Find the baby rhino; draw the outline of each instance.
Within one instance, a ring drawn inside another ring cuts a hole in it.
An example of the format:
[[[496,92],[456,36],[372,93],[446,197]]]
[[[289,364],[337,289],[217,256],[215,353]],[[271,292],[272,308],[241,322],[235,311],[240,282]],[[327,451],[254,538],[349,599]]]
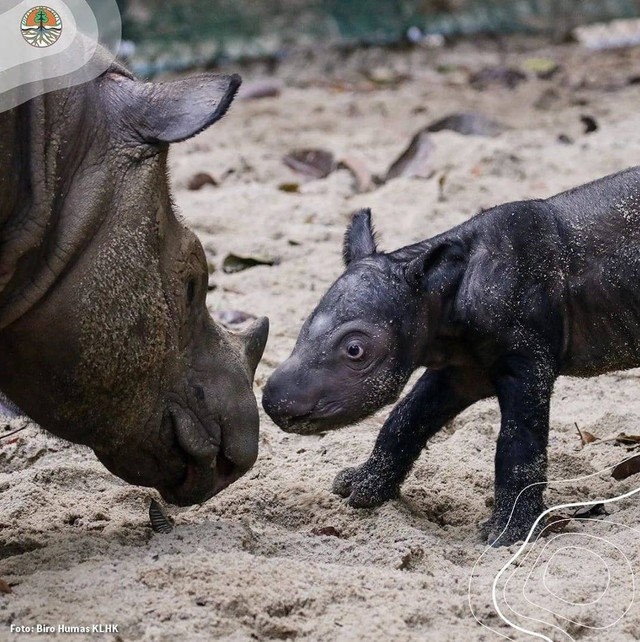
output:
[[[383,427],[369,459],[362,466],[341,471],[334,483],[334,491],[355,507],[373,507],[394,497],[429,438],[460,412],[481,399],[497,396],[502,415],[495,462],[495,509],[482,534],[493,544],[509,544],[524,538],[544,507],[550,399],[558,375],[589,376],[640,365],[640,166],[546,199],[510,203],[484,211],[457,227],[428,240],[388,253],[378,251],[369,211],[357,212],[346,234],[344,250],[346,269],[305,323],[291,356],[276,370],[266,386],[263,404],[270,417],[286,431],[308,434],[352,424],[396,400],[413,371],[423,366],[428,368],[405,398],[395,407]]]

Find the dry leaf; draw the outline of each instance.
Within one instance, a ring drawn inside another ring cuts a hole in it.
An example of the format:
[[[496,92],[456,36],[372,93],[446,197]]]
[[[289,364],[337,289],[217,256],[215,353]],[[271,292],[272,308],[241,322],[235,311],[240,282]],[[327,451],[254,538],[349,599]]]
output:
[[[335,160],[332,153],[321,149],[304,149],[294,151],[283,157],[283,161],[288,167],[294,171],[307,176],[318,179],[325,178],[335,170],[336,166]]]
[[[597,131],[599,127],[597,122],[594,117],[584,114],[580,116],[581,123],[582,122],[585,134],[589,134]]]
[[[616,442],[620,445],[631,446],[640,445],[640,436],[634,435],[628,435],[622,431],[616,438]]]
[[[278,189],[286,193],[299,193],[300,189],[300,184],[295,182],[288,182],[286,183],[282,183],[278,185]]]
[[[324,527],[315,527],[311,530],[311,534],[318,536],[326,536],[341,537],[340,531],[336,528],[332,526],[328,526]]]
[[[435,146],[427,129],[422,129],[414,136],[409,145],[393,163],[386,174],[385,181],[400,177],[404,177],[408,178],[412,177],[427,178],[433,173],[433,169],[431,165],[431,159]]]
[[[608,514],[603,503],[599,503],[591,506],[587,506],[579,508],[576,510],[572,517],[576,519],[586,519],[601,516],[607,516]]]
[[[469,79],[469,83],[473,88],[481,90],[485,89],[492,85],[500,85],[513,90],[519,84],[527,79],[526,74],[517,69],[497,66],[499,67],[487,67],[471,75]]]
[[[281,82],[275,79],[261,79],[256,81],[244,82],[238,92],[238,98],[241,100],[252,100],[279,96],[281,92],[282,88]]]
[[[218,182],[209,174],[204,172],[200,172],[191,177],[192,178],[188,181],[187,188],[192,191],[197,191],[201,189],[206,185],[218,186]]]
[[[560,69],[559,65],[552,58],[538,57],[526,59],[523,63],[523,67],[528,71],[535,73],[540,79],[549,79]]]
[[[578,425],[575,421],[574,424],[581,440],[582,446],[598,441],[598,438],[592,434],[586,431],[581,430]]]
[[[502,124],[489,118],[478,112],[465,112],[452,114],[432,123],[427,127],[427,131],[432,132],[437,132],[445,130],[455,131],[460,134],[466,135],[492,137],[498,135],[506,129]]]
[[[223,261],[223,271],[227,274],[232,274],[257,266],[273,266],[279,264],[279,259],[262,257],[244,257],[233,254],[229,254]]]
[[[374,177],[363,162],[359,159],[350,156],[348,157],[344,157],[338,164],[338,168],[344,168],[351,172],[355,180],[356,190],[358,193],[367,192],[373,190],[375,186]]]
[[[614,468],[612,472],[612,477],[619,481],[623,480],[635,474],[640,473],[640,455],[636,455],[621,463]]]
[[[551,515],[547,519],[542,531],[542,536],[547,536],[548,534],[560,532],[566,529],[572,518],[566,516],[556,515]]]
[[[10,585],[5,581],[1,579],[0,580],[0,593],[8,594],[12,594],[12,589]]]

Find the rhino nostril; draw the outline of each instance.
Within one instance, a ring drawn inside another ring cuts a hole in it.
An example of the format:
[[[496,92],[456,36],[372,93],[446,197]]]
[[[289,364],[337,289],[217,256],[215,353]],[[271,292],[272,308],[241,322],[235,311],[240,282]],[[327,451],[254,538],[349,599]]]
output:
[[[204,402],[205,398],[205,393],[203,387],[199,385],[195,385],[193,388],[195,399],[199,402]]]
[[[243,475],[246,471],[246,469],[233,463],[233,462],[226,457],[222,451],[220,451],[216,459],[216,472],[215,493],[219,492],[231,484]]]

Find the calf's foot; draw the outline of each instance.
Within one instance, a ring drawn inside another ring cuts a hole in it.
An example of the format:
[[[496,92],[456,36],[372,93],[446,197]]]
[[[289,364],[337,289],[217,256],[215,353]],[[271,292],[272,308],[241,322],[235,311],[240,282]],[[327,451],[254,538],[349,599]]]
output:
[[[333,483],[332,492],[346,498],[350,506],[358,508],[374,507],[398,496],[399,492],[399,484],[391,482],[383,475],[381,470],[368,462],[356,468],[348,468],[340,472],[336,477]]]
[[[520,507],[516,506],[514,510],[494,510],[493,516],[481,526],[480,533],[481,538],[489,545],[494,547],[507,546],[525,540],[529,534],[537,518],[545,509],[544,504],[539,504]],[[533,534],[534,538],[542,527],[539,523]]]

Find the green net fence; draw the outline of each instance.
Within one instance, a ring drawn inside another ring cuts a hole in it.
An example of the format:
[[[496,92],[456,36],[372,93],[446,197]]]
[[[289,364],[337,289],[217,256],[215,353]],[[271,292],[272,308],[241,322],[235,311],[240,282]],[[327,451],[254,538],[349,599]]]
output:
[[[119,0],[124,18],[124,37],[136,44],[135,66],[147,73],[214,62],[222,58],[232,59],[278,55],[292,47],[325,45],[386,44],[402,42],[411,28],[423,33],[454,36],[478,33],[500,33],[527,32],[548,33],[557,37],[565,35],[578,25],[617,18],[640,16],[640,0],[272,0]]]

